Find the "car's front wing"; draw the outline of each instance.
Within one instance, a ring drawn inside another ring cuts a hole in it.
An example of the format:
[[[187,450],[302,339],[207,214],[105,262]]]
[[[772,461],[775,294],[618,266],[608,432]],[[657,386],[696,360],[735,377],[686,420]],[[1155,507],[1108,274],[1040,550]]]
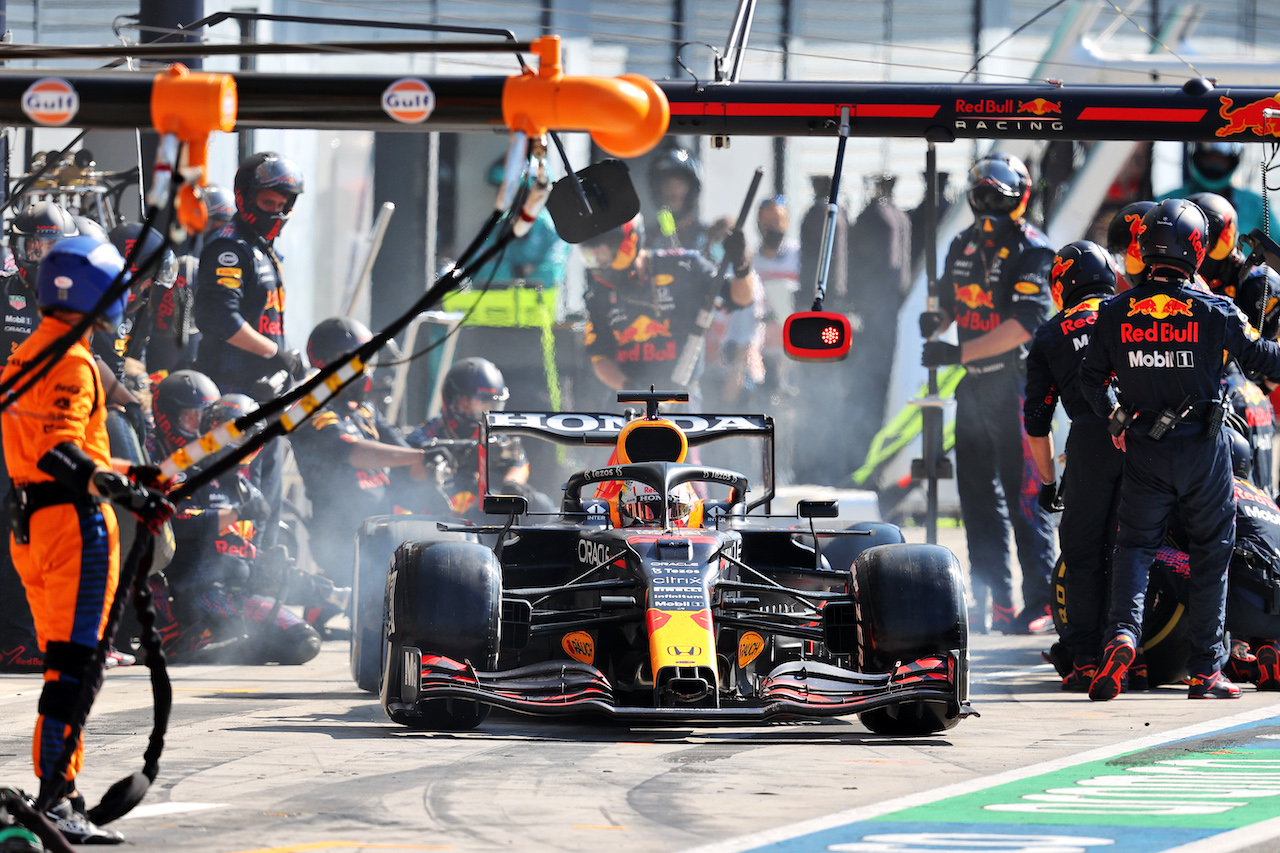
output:
[[[466,663],[406,647],[398,708],[410,714],[418,702],[440,699],[472,701],[531,715],[564,715],[597,714],[625,721],[750,723],[781,717],[815,717],[847,715],[919,700],[946,701],[959,718],[976,713],[960,695],[958,653],[928,657],[897,666],[893,673],[865,674],[815,661],[796,661],[777,666],[762,683],[759,697],[726,700],[720,707],[661,707],[617,705],[608,678],[594,666],[576,661],[550,661],[498,672],[479,672]]]

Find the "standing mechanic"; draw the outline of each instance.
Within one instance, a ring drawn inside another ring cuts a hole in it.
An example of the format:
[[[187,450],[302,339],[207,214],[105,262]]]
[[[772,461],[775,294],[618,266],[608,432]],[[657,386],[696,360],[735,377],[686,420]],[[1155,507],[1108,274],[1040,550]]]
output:
[[[76,743],[63,778],[55,778],[72,720],[84,694],[90,699],[100,684],[105,663],[104,630],[119,578],[118,530],[114,511],[102,499],[124,505],[154,534],[174,510],[163,496],[135,483],[113,469],[128,465],[111,459],[106,426],[106,397],[86,331],[30,390],[3,413],[3,442],[14,490],[9,501],[12,557],[24,584],[45,659],[44,681],[32,753],[43,799],[53,803],[47,814],[67,838],[76,843],[120,843],[121,835],[98,828],[86,816],[83,798],[75,791],[75,778],[83,763],[83,741]],[[88,237],[72,237],[55,244],[41,262],[37,279],[37,295],[43,322],[10,358],[2,379],[13,378],[92,310],[123,270],[123,260],[113,247]],[[108,306],[103,319],[110,326],[120,324],[126,303],[123,296]]]
[[[305,363],[299,351],[285,349],[284,324],[285,292],[273,243],[288,219],[303,185],[303,176],[294,162],[274,152],[262,152],[245,159],[234,178],[236,213],[232,221],[206,243],[200,258],[193,318],[202,333],[196,368],[213,380],[224,393],[244,393],[262,402],[283,390],[270,383],[283,372],[296,381],[305,375]],[[282,497],[283,444],[277,441],[265,447],[256,462],[254,482],[273,507],[273,515],[263,527],[263,546],[275,545]]]
[[[991,597],[990,626],[1006,633],[1038,633],[1050,630],[1050,578],[1053,562],[1052,520],[1036,499],[1040,483],[1024,435],[1022,420],[1025,346],[1050,313],[1049,275],[1054,253],[1038,230],[1023,219],[1032,184],[1020,159],[997,153],[978,162],[971,171],[968,199],[976,221],[952,242],[942,283],[944,311],[920,314],[920,331],[926,339],[922,362],[927,368],[962,363],[968,372],[956,390],[957,407],[955,441],[958,491],[967,534],[974,595],[978,606],[977,631],[987,630],[986,597]],[[1023,611],[1015,613],[1008,555],[1010,516],[1022,572]],[[932,339],[954,321],[958,327],[959,346]]]
[[[711,263],[694,251],[679,249],[646,250],[644,220],[639,214],[626,224],[577,245],[590,277],[585,299],[589,319],[584,338],[596,377],[612,390],[654,387],[667,390],[675,389],[671,374],[696,324],[696,318],[708,294],[719,292],[722,286]],[[725,240],[725,252],[733,271],[729,291],[730,301],[737,306],[752,305],[755,287],[751,262],[746,255],[745,236],[736,231]],[[699,365],[689,386],[691,405],[697,408]]]
[[[1040,507],[1050,512],[1063,511],[1059,533],[1062,558],[1066,573],[1062,642],[1072,658],[1070,671],[1064,674],[1061,689],[1074,692],[1086,692],[1096,672],[1106,611],[1107,569],[1124,456],[1111,442],[1106,419],[1097,416],[1080,388],[1079,371],[1101,300],[1115,292],[1117,275],[1109,255],[1095,243],[1081,240],[1061,248],[1053,259],[1050,288],[1058,313],[1036,331],[1028,353],[1024,419],[1029,445],[1041,476]],[[1052,420],[1059,399],[1072,423],[1066,442],[1066,465],[1060,489],[1055,474]]]
[[[1109,418],[1116,446],[1125,451],[1107,643],[1088,696],[1101,702],[1117,696],[1141,635],[1144,601],[1150,567],[1177,510],[1185,523],[1190,561],[1188,604],[1189,698],[1237,698],[1241,691],[1220,672],[1225,659],[1224,630],[1228,568],[1236,535],[1230,449],[1221,434],[1223,350],[1235,356],[1244,369],[1274,374],[1280,369],[1280,345],[1260,339],[1236,306],[1193,285],[1193,279],[1207,252],[1208,223],[1199,206],[1178,198],[1159,203],[1143,217],[1139,246],[1148,273],[1144,283],[1100,308],[1081,372],[1081,387],[1098,415]],[[1121,402],[1108,382],[1113,373],[1124,397]]]

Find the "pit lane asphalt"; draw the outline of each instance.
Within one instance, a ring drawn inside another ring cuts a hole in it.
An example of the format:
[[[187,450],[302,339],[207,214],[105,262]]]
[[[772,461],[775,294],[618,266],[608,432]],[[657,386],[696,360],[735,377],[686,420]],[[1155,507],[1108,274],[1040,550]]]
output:
[[[496,713],[476,732],[447,734],[410,732],[387,721],[373,696],[359,691],[348,678],[346,641],[327,641],[319,657],[303,667],[173,667],[174,709],[159,779],[135,813],[116,823],[134,850],[227,853],[266,851],[426,850],[673,851],[695,847],[1050,761],[1251,710],[1280,709],[1280,696],[1246,690],[1242,700],[1188,703],[1182,686],[1168,686],[1101,704],[1058,690],[1056,677],[1038,656],[1050,638],[987,635],[972,638],[972,702],[981,714],[936,737],[889,739],[869,733],[855,718],[731,728],[632,728],[581,721],[543,720]],[[80,784],[92,804],[111,782],[139,768],[151,724],[147,671],[139,666],[109,673],[88,729],[87,766]],[[40,685],[39,676],[0,675],[0,782],[34,790],[29,744]]]

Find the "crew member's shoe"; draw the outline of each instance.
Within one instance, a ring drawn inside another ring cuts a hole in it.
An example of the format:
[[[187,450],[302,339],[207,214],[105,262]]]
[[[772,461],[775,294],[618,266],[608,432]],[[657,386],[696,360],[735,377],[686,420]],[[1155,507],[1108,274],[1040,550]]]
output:
[[[1088,689],[1089,698],[1094,701],[1108,701],[1115,698],[1123,689],[1126,674],[1136,655],[1135,641],[1126,634],[1118,634],[1105,648],[1100,666]]]
[[[1149,675],[1144,653],[1140,650],[1135,654],[1135,658],[1126,675],[1127,680],[1124,688],[1125,692],[1140,691],[1145,691],[1149,689]]]
[[[0,672],[7,673],[31,673],[42,672],[44,667],[44,655],[37,647],[35,641],[32,639],[24,642],[20,641],[0,646]]]
[[[1222,670],[1223,674],[1234,683],[1257,683],[1259,679],[1259,667],[1256,656],[1252,652],[1247,642],[1233,639],[1230,643],[1229,656]]]
[[[1208,674],[1192,675],[1188,680],[1189,689],[1187,698],[1194,699],[1230,699],[1241,697],[1241,689],[1225,677],[1221,671]]]
[[[1042,659],[1053,666],[1059,676],[1064,678],[1073,671],[1073,656],[1069,648],[1060,641],[1052,644],[1049,650],[1040,652]]]
[[[120,833],[98,827],[87,816],[83,796],[77,794],[62,800],[47,811],[46,816],[71,844],[96,844],[103,845],[124,843],[124,838]]]
[[[105,658],[105,669],[112,669],[118,667],[127,667],[136,664],[136,657],[112,647],[108,651]]]
[[[990,617],[990,630],[997,631],[1004,633],[1011,633],[1010,629],[1017,615],[1015,609],[1011,606],[1005,606],[994,603],[991,604]]]
[[[1071,671],[1062,679],[1061,690],[1069,692],[1084,693],[1089,691],[1091,684],[1098,672],[1098,667],[1095,663],[1075,664]]]
[[[1259,647],[1256,654],[1259,673],[1256,683],[1257,691],[1280,691],[1280,647],[1273,641],[1264,643]]]
[[[1000,621],[1004,624],[997,624],[994,618],[992,623],[996,629],[1006,634],[1028,635],[1046,633],[1054,629],[1053,621],[1049,605],[1039,608],[1031,607]],[[1001,608],[997,605],[997,609],[1012,614],[1012,608]]]

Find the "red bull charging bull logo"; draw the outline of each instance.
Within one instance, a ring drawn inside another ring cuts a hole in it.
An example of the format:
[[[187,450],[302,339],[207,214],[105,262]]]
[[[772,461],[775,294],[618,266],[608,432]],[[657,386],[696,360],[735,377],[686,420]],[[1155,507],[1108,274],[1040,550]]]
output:
[[[1018,112],[1030,113],[1038,116],[1042,116],[1050,113],[1061,114],[1061,106],[1060,102],[1052,102],[1042,98],[1037,98],[1033,100],[1019,103]]]
[[[1266,117],[1265,110],[1280,110],[1280,92],[1277,95],[1236,107],[1233,99],[1225,96],[1220,97],[1220,117],[1228,123],[1215,131],[1217,137],[1225,137],[1247,132],[1251,132],[1257,137],[1270,136],[1280,137],[1280,117]]]
[[[1157,319],[1164,319],[1174,316],[1192,317],[1191,304],[1164,294],[1158,294],[1142,299],[1129,298],[1130,309],[1128,313],[1130,317],[1140,314],[1147,315]]]
[[[980,285],[974,284],[962,286],[954,286],[955,299],[971,309],[976,309],[982,307],[994,309],[991,292],[983,289]]]
[[[658,337],[670,337],[669,320],[659,322],[643,314],[637,317],[627,328],[615,333],[619,346],[648,341]]]

